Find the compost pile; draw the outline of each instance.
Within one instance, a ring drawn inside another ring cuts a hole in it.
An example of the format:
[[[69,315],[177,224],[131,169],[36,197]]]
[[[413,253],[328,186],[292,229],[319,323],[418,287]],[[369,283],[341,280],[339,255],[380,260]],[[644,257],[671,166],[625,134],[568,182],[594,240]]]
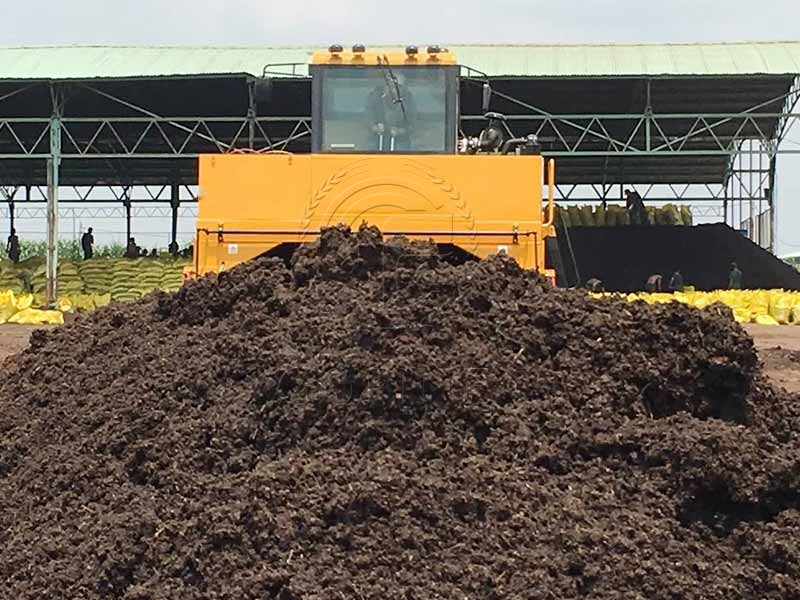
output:
[[[111,305],[55,331],[34,333],[31,348],[6,364],[0,399],[0,596],[18,599],[347,599],[799,598],[800,587],[800,403],[763,383],[752,341],[721,305],[702,311],[676,304],[655,306],[611,300],[593,301],[580,292],[555,290],[505,257],[450,267],[426,244],[383,239],[376,230],[334,228],[295,255],[291,267],[268,257],[187,285],[177,294],[155,293],[132,305]]]
[[[800,291],[800,273],[788,264],[725,224],[709,224],[690,227],[660,226],[600,227],[569,227],[569,240],[561,237],[562,261],[566,268],[566,278],[573,285],[575,281],[574,263],[576,261],[582,284],[590,277],[598,277],[609,291],[634,292],[643,290],[647,278],[654,274],[661,274],[666,282],[676,269],[680,269],[687,284],[706,291],[727,289],[731,262],[736,262],[743,273],[744,287],[748,289],[779,289]]]

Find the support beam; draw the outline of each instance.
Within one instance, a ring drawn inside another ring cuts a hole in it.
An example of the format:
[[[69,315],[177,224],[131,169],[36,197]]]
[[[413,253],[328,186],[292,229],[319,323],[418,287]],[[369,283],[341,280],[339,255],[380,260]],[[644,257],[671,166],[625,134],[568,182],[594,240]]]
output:
[[[728,202],[729,204],[727,184],[725,187],[725,196],[723,202],[723,218],[726,225],[728,224],[728,217],[729,211]]]
[[[249,99],[247,116],[248,128],[248,147],[251,151],[255,149],[255,143],[257,120],[257,108],[255,88],[256,83],[254,79],[250,79],[248,82],[248,95]]]
[[[9,189],[0,187],[0,191],[5,198],[8,204],[9,226],[9,235],[12,235],[15,231],[15,198],[18,188],[16,187]]]
[[[61,159],[61,149],[62,135],[61,122],[63,115],[63,94],[57,86],[53,85],[51,91],[52,111],[49,130],[50,136],[50,152],[46,167],[47,173],[48,198],[47,203],[47,246],[46,269],[46,303],[50,306],[54,306],[58,296],[58,284],[57,280],[58,266],[58,252],[59,182]]]
[[[171,207],[171,225],[170,248],[177,248],[178,211],[180,204],[180,185],[176,180],[171,189],[171,199],[170,203]]]
[[[776,186],[776,179],[777,157],[772,153],[769,162],[768,188],[767,195],[767,202],[770,213],[769,225],[770,229],[769,238],[769,250],[775,255],[777,248],[776,240],[778,233],[778,218]]]
[[[645,149],[648,151],[652,150],[652,128],[651,130],[653,113],[652,102],[652,93],[651,88],[652,80],[648,78],[646,81],[646,104],[644,112],[646,121],[645,122],[646,127],[645,132]]]
[[[126,229],[126,246],[130,242],[132,231],[131,209],[132,205],[130,198],[129,192],[127,188],[123,192],[123,205],[125,209]]]

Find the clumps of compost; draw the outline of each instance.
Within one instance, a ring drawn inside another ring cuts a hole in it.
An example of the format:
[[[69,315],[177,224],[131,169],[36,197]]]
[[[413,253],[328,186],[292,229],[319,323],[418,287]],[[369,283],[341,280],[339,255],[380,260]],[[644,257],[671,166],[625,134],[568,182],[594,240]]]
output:
[[[721,306],[701,311],[683,306],[591,300],[582,292],[557,290],[504,256],[451,267],[427,244],[383,239],[378,230],[333,228],[295,254],[291,266],[267,257],[188,284],[175,294],[155,293],[133,305],[109,306],[54,331],[34,333],[30,349],[6,364],[0,394],[0,596],[17,600],[122,598],[128,600],[194,599],[281,600],[341,599],[662,598],[797,598],[800,594],[800,404],[763,383],[752,341]]]

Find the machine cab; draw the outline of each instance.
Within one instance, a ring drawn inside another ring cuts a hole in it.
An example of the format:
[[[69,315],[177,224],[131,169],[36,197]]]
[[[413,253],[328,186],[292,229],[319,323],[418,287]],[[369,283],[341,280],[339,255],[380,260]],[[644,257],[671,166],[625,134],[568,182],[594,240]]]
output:
[[[366,51],[362,46],[354,46],[351,51],[344,51],[341,46],[333,46],[327,51],[314,52],[310,67],[312,82],[312,153],[366,154],[385,153],[410,154],[455,154],[458,124],[458,68],[455,56],[446,50],[430,47],[423,51],[411,46],[403,52]]]

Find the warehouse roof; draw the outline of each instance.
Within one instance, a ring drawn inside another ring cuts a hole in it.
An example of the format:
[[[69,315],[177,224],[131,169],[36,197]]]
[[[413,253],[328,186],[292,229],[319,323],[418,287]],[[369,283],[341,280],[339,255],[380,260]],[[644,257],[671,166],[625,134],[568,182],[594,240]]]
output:
[[[790,75],[800,73],[800,41],[707,44],[505,45],[450,45],[460,62],[495,77],[614,77]],[[67,47],[42,47],[0,48],[0,80],[127,78],[142,78],[211,75],[261,74],[264,65],[275,63],[308,63],[313,47],[139,47],[71,46]]]

